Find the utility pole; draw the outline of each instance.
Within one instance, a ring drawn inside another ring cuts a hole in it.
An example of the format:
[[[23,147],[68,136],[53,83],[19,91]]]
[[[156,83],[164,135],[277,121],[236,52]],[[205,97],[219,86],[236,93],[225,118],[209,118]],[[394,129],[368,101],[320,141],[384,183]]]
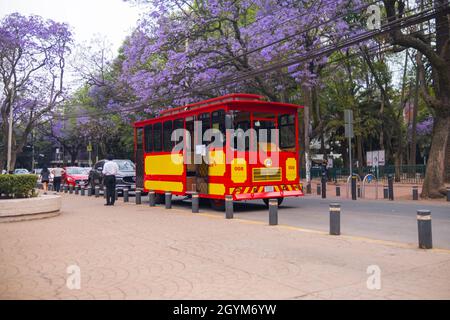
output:
[[[345,137],[348,137],[349,155],[349,167],[350,177],[353,176],[352,165],[352,157],[351,144],[351,140],[354,136],[353,125],[353,110],[349,109],[345,109],[344,112],[345,132]]]
[[[10,88],[10,105],[9,122],[8,141],[7,164],[7,169],[8,173],[14,169],[11,167],[12,161],[12,137],[13,117],[13,87],[11,83]]]
[[[35,132],[34,128],[31,132],[32,140],[31,138],[32,142],[32,163],[31,167],[32,171],[33,172],[35,168],[35,159],[34,161],[35,157]]]

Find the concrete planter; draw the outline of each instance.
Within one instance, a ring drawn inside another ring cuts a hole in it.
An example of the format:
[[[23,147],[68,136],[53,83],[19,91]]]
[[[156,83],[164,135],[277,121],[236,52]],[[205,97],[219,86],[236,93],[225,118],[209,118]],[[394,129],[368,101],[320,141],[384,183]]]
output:
[[[61,197],[57,195],[43,195],[33,198],[0,200],[0,222],[11,222],[46,218],[56,216],[60,214],[61,204]]]

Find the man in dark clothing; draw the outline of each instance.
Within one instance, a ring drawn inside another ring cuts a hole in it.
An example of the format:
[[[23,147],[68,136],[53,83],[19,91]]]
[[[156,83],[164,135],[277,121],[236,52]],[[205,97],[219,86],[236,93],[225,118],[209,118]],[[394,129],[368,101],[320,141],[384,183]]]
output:
[[[116,180],[116,176],[119,170],[117,163],[113,161],[113,156],[108,154],[107,159],[108,161],[105,163],[102,171],[104,179],[104,184],[106,187],[106,197],[107,203],[104,205],[114,205],[115,201],[115,192]]]

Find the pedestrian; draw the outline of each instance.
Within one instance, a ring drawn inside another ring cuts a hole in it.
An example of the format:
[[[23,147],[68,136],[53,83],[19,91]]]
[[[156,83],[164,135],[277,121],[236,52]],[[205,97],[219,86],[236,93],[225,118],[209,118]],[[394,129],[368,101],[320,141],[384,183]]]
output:
[[[119,170],[119,168],[116,162],[112,161],[113,160],[113,156],[108,154],[107,159],[108,161],[105,163],[102,171],[104,179],[104,184],[106,187],[106,206],[113,205],[114,205],[115,199],[116,176]]]
[[[55,192],[59,193],[61,188],[62,176],[64,172],[64,171],[60,166],[60,164],[56,164],[56,168],[53,168],[51,171],[53,175],[53,180],[54,188]]]
[[[41,183],[42,181],[44,191],[44,195],[46,195],[48,190],[48,186],[50,178],[50,173],[49,169],[45,166],[43,166],[43,168],[40,175],[41,175]]]

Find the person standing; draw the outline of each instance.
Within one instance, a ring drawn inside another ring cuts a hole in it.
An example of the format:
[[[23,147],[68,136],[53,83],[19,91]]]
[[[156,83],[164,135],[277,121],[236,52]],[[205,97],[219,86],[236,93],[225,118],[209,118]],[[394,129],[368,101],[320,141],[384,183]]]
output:
[[[48,190],[48,186],[50,178],[50,172],[46,166],[43,166],[43,168],[41,172],[41,183],[42,181],[44,191],[44,195],[46,195]]]
[[[54,177],[53,178],[54,190],[59,193],[60,191],[62,179],[62,174],[63,176],[64,171],[61,167],[60,169],[60,164],[57,164],[55,169],[54,167],[51,171]]]
[[[114,205],[115,201],[115,192],[116,180],[116,176],[119,170],[119,168],[116,162],[112,161],[113,160],[113,156],[108,154],[107,159],[108,161],[105,163],[102,171],[104,178],[104,183],[106,187],[106,199],[107,203],[104,205]]]

